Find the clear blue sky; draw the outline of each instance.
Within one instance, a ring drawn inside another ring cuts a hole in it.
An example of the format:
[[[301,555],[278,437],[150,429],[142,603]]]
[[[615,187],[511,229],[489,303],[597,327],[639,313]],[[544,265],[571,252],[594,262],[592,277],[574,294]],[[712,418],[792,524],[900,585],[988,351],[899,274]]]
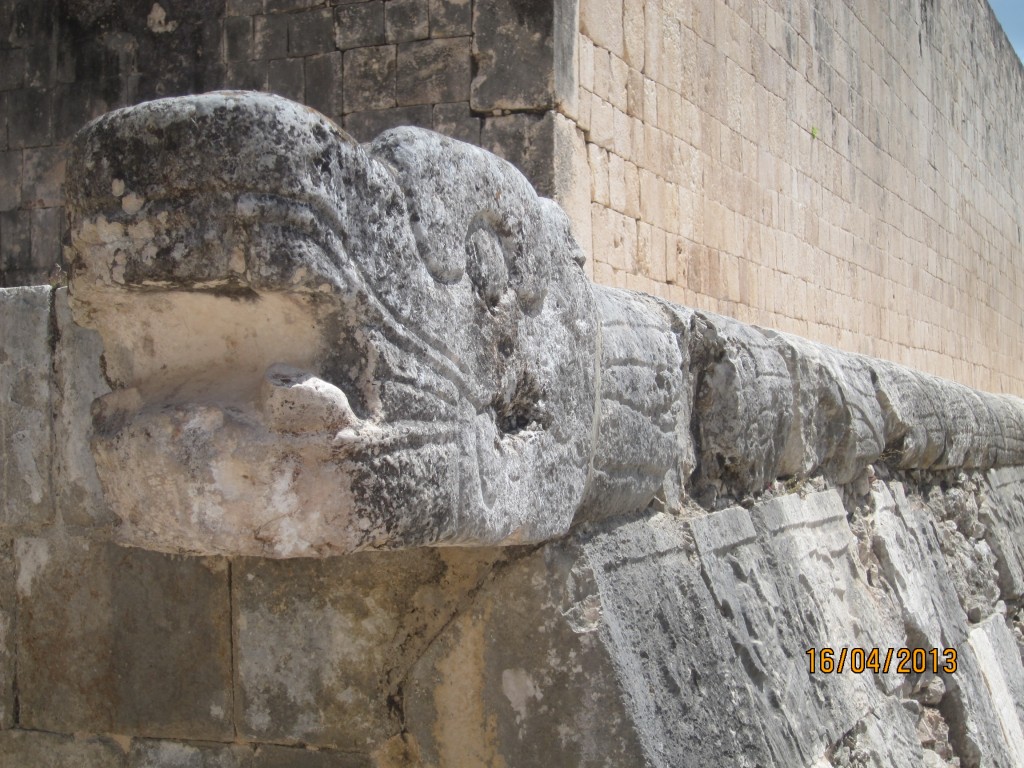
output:
[[[1024,0],[988,0],[991,6],[1019,57],[1024,61]]]

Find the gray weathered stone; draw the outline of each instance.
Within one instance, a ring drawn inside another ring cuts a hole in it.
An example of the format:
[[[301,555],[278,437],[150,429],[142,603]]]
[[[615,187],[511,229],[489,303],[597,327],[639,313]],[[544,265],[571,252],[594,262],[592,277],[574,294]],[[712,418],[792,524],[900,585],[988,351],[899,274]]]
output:
[[[471,113],[468,102],[457,102],[453,103],[432,105],[432,126],[433,130],[455,139],[478,145],[480,141],[481,119]]]
[[[482,151],[423,131],[401,129],[382,135],[366,154],[327,122],[288,102],[255,95],[226,94],[152,103],[100,119],[77,145],[75,164],[82,168],[71,187],[76,247],[86,258],[75,273],[77,319],[102,328],[108,377],[118,388],[100,407],[97,447],[98,468],[112,505],[126,516],[125,540],[178,551],[295,555],[423,543],[540,541],[568,528],[586,484],[593,417],[594,319],[592,300],[564,214],[537,195],[509,165]],[[352,412],[342,431],[267,430],[254,395],[266,368],[275,363],[321,371]],[[264,225],[267,204],[283,213],[312,193],[320,210],[345,212],[334,226],[307,217],[310,232]],[[214,174],[226,196],[194,197],[195,213],[158,214],[172,188],[192,188]],[[181,133],[176,178],[148,162],[166,130]],[[153,504],[140,504],[135,491],[149,487],[172,516],[152,526]],[[290,268],[275,257],[278,247],[326,258],[314,270],[304,257]],[[124,323],[136,301],[145,315],[163,306],[170,314],[146,324]],[[105,151],[124,140],[149,142],[144,157]],[[131,487],[114,477],[127,464],[150,478]],[[155,294],[144,287],[183,282],[196,290]],[[135,232],[146,232],[147,256],[128,245]],[[212,333],[207,358],[194,334],[203,327]],[[219,221],[229,228],[211,241],[204,228]],[[172,447],[182,429],[188,431],[190,448]],[[315,176],[300,158],[304,152],[318,163]],[[289,339],[275,334],[280,322],[292,325]],[[258,303],[230,299],[263,293]],[[228,353],[232,373],[217,370]],[[350,253],[342,242],[367,242]],[[188,406],[194,398],[218,405]],[[223,168],[209,165],[222,152]]]
[[[0,151],[0,212],[13,211],[21,205],[22,192],[21,187],[23,150],[11,150],[9,151]]]
[[[343,107],[343,54],[338,51],[321,55],[304,58],[305,99],[307,104],[337,122],[341,123]]]
[[[126,759],[123,751],[114,741],[100,737],[77,737],[32,731],[9,730],[0,732],[0,760],[4,766],[32,768],[61,768],[73,766],[77,768],[126,768]]]
[[[219,559],[189,559],[73,539],[23,538],[15,541],[17,600],[17,668],[21,726],[37,731],[113,733],[215,740],[232,740],[229,604],[227,563]]]
[[[11,536],[34,531],[53,522],[54,512],[51,484],[52,440],[51,408],[52,388],[51,308],[52,290],[48,287],[0,289],[0,325],[3,329],[4,346],[0,350],[0,492],[0,530]]]
[[[410,666],[487,574],[493,562],[502,558],[502,550],[439,549],[389,553],[362,553],[345,558],[278,562],[250,559],[237,560],[234,573],[234,601],[238,624],[235,657],[238,666],[237,719],[239,734],[254,741],[309,744],[368,752],[401,733],[403,685]]]
[[[472,5],[471,0],[429,0],[430,36],[436,38],[445,37],[466,36],[472,34]]]

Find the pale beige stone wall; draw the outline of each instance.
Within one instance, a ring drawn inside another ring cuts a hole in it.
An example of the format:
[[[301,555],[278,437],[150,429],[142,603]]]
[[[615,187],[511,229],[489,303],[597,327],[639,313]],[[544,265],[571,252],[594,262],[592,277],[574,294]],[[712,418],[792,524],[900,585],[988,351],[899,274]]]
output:
[[[578,103],[565,111],[583,132],[590,178],[591,210],[575,206],[576,227],[589,247],[596,281],[635,289],[908,365],[987,390],[1024,394],[1024,255],[1022,249],[1024,158],[1024,72],[985,0],[580,0]]]

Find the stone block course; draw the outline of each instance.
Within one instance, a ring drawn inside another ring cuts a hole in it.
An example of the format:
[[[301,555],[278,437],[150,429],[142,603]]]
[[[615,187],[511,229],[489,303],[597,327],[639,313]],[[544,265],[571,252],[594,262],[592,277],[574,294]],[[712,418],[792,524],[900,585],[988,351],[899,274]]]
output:
[[[345,115],[344,122],[344,129],[358,140],[364,142],[369,142],[380,133],[390,128],[407,125],[430,128],[433,124],[433,109],[431,105],[416,106],[354,112]]]
[[[15,710],[16,659],[15,632],[16,603],[15,592],[15,565],[11,541],[3,541],[0,545],[0,733],[14,726]]]

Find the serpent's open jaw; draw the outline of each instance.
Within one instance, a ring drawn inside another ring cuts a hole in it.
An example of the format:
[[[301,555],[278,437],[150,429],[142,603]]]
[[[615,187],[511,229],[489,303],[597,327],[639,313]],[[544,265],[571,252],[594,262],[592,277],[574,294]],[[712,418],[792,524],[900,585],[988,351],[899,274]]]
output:
[[[383,547],[539,540],[567,527],[582,496],[588,472],[594,416],[594,308],[563,213],[537,195],[511,166],[477,149],[417,129],[396,129],[363,149],[318,114],[280,98],[255,94],[225,93],[153,102],[106,115],[77,137],[68,170],[73,243],[72,306],[78,323],[97,328],[104,340],[106,372],[114,392],[96,403],[94,455],[126,542],[157,549],[285,557]]]

